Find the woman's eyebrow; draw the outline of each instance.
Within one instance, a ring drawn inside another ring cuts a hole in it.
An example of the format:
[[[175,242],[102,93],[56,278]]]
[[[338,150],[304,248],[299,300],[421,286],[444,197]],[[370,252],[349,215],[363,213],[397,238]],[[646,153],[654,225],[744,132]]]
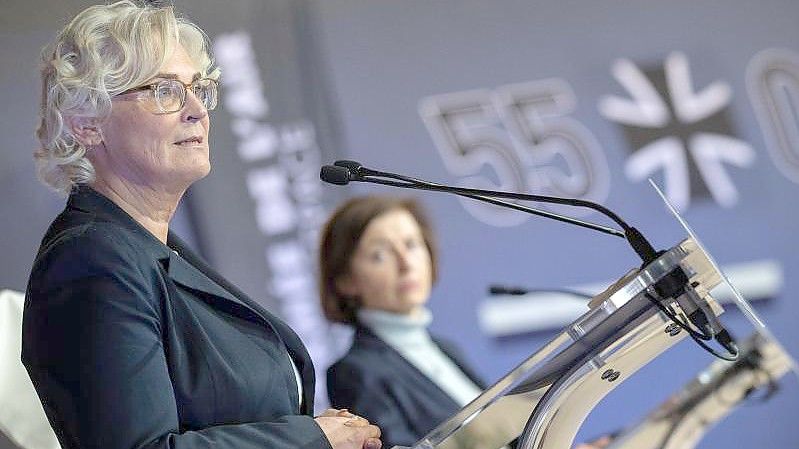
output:
[[[373,238],[363,241],[363,246],[365,249],[369,249],[377,247],[391,247],[393,242],[389,239],[382,237],[376,237],[378,238]]]
[[[175,73],[157,73],[153,78],[173,79],[177,80],[181,79],[179,75]],[[201,78],[202,74],[198,72],[193,75],[191,82],[192,81],[193,82],[194,81]]]

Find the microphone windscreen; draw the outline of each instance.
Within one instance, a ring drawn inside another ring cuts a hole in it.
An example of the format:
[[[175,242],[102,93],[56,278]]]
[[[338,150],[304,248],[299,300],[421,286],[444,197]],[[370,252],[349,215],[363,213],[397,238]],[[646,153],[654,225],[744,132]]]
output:
[[[506,289],[502,286],[494,284],[493,284],[489,286],[488,293],[491,295],[501,295],[505,294]]]
[[[363,166],[360,162],[349,160],[338,160],[334,162],[334,166],[343,167],[349,169],[352,173],[357,174]]]
[[[342,185],[348,184],[350,180],[350,170],[344,167],[329,165],[321,166],[320,179],[331,184]]]
[[[526,291],[528,290],[518,287],[512,287],[501,285],[495,284],[490,285],[488,290],[490,295],[524,295],[530,292]]]

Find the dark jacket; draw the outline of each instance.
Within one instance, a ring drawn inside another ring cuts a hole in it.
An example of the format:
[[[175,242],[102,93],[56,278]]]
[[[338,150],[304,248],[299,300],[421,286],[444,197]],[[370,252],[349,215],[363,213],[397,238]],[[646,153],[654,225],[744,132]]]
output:
[[[346,355],[327,370],[328,391],[332,406],[347,409],[366,418],[381,428],[383,447],[390,448],[395,445],[410,446],[462,408],[455,401],[431,380],[408,361],[397,351],[365,327],[357,326],[352,346]],[[455,353],[454,348],[435,339],[440,349],[480,388],[485,388],[484,384]]]
[[[313,365],[301,341],[292,330],[211,269],[171,234],[165,246],[110,200],[85,186],[74,193],[45,235],[29,280],[23,323],[23,360],[63,449],[202,448],[248,449],[331,448],[312,416],[314,384]],[[304,398],[300,409],[295,378],[289,359],[289,353],[301,374]]]

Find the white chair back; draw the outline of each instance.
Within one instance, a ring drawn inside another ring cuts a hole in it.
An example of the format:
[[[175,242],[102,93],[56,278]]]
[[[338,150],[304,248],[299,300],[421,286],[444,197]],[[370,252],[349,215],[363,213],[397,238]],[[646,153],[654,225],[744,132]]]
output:
[[[60,449],[59,443],[46,417],[41,403],[28,374],[21,362],[21,331],[24,294],[9,290],[0,290],[0,405],[0,432],[22,449]]]

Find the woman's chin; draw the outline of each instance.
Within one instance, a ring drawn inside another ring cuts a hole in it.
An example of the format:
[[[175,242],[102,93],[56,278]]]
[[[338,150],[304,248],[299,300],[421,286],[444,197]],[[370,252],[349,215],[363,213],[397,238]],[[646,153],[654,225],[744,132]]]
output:
[[[406,302],[405,313],[410,314],[416,314],[420,313],[425,307],[427,302],[427,298],[407,303]]]
[[[203,178],[209,174],[211,170],[211,166],[210,161],[208,157],[204,155],[197,155],[186,168],[186,171],[189,177],[194,178],[193,180],[195,181]]]
[[[169,184],[173,188],[180,190],[184,190],[191,186],[195,182],[203,178],[209,174],[211,169],[210,164],[198,161],[196,164],[185,164],[181,167],[170,170],[162,177],[162,181]]]

